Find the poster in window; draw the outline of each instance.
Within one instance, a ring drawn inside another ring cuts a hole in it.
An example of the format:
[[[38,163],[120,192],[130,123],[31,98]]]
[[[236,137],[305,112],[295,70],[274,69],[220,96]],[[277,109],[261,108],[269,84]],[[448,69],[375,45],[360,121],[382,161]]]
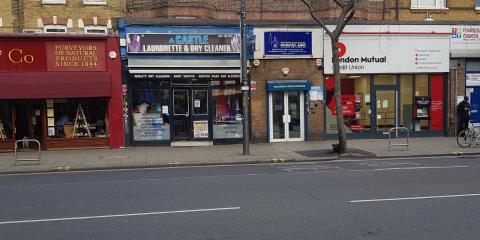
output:
[[[415,96],[416,112],[416,119],[429,119],[430,117],[430,109],[431,101],[430,97],[426,96],[417,96],[416,98]]]
[[[170,140],[170,132],[168,123],[164,123],[163,116],[161,113],[133,113],[134,123],[133,129],[134,135],[134,141],[141,141],[164,140]]]
[[[54,137],[55,135],[55,127],[48,127],[48,136],[50,137]]]
[[[208,122],[207,120],[204,120],[200,121],[195,121],[193,122],[194,132],[194,138],[208,138]]]

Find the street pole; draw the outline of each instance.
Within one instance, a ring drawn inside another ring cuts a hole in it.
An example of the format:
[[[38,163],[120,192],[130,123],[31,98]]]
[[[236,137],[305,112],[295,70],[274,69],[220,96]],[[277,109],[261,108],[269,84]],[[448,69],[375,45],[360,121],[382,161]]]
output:
[[[250,155],[249,143],[250,139],[249,132],[249,115],[250,117],[249,110],[249,89],[250,87],[248,83],[247,76],[247,56],[246,33],[246,22],[245,24],[246,13],[245,0],[241,0],[240,5],[240,20],[241,42],[241,51],[240,55],[241,59],[241,78],[242,84],[241,91],[242,89],[243,125],[243,155]]]

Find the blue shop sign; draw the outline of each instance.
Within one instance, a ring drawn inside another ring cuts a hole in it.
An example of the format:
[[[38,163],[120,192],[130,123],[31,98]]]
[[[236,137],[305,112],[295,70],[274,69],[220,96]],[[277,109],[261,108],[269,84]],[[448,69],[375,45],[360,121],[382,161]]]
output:
[[[307,80],[288,80],[284,81],[268,81],[267,84],[267,88],[269,92],[274,91],[306,91],[311,89],[311,82]]]
[[[312,32],[264,32],[264,54],[267,55],[305,55],[312,55]]]

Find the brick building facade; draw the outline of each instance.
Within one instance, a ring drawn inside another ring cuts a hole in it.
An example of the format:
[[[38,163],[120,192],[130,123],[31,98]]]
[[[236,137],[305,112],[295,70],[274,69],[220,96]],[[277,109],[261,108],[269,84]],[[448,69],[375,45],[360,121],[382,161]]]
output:
[[[102,33],[115,34],[116,18],[125,16],[126,9],[125,0],[23,0],[7,0],[2,6],[0,10],[0,32],[37,33],[51,32],[60,33]]]

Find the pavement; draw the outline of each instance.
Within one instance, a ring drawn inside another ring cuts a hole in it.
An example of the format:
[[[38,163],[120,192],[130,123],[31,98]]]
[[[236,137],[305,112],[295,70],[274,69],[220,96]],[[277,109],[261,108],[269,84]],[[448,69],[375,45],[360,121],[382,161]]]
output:
[[[480,155],[480,146],[474,145],[468,148],[459,148],[456,143],[456,138],[450,137],[424,137],[420,138],[410,138],[408,150],[405,146],[392,146],[389,151],[387,139],[352,139],[348,140],[349,153],[339,156],[331,152],[332,144],[337,142],[332,140],[324,141],[317,141],[278,143],[259,143],[250,145],[250,155],[243,155],[243,144],[219,145],[207,147],[130,147],[122,149],[99,149],[42,151],[40,163],[32,161],[22,161],[15,163],[13,153],[0,153],[0,174],[25,173],[112,169],[121,169],[163,167],[243,164],[324,161],[329,161],[341,159],[353,159],[364,158],[375,159],[462,155]],[[35,158],[37,153],[33,151],[25,151],[18,154],[18,158]],[[392,143],[404,143],[405,139],[392,140]]]

